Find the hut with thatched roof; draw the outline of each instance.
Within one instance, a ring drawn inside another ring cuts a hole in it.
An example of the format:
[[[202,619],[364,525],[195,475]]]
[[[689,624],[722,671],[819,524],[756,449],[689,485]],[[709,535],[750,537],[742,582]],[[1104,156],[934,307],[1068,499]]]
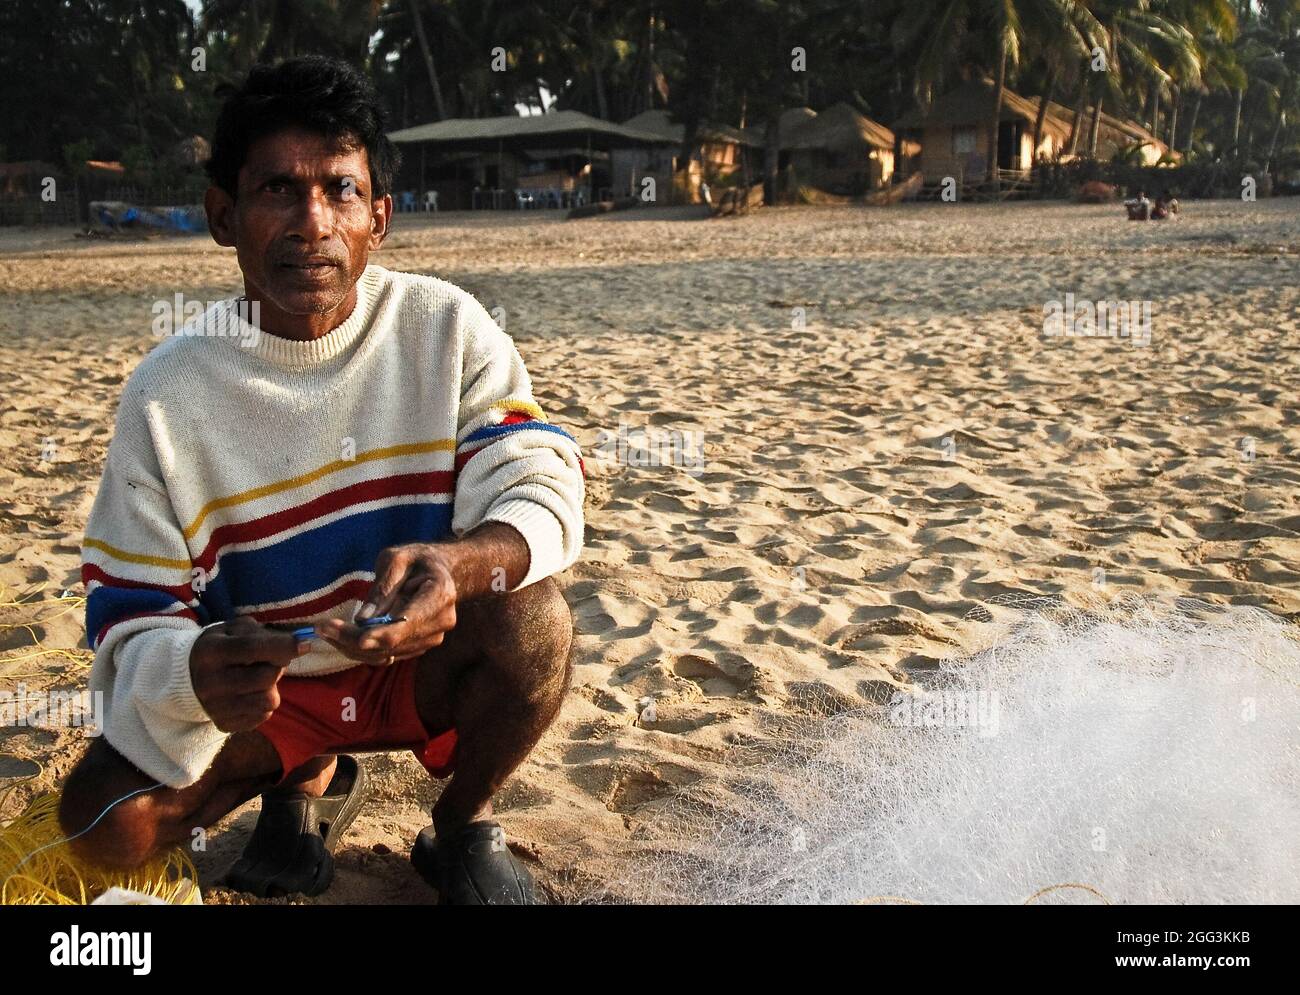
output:
[[[789,163],[799,183],[834,193],[858,194],[887,185],[892,180],[895,164],[895,135],[890,129],[861,115],[847,103],[840,102],[817,114],[806,116],[788,131],[781,130],[782,165]]]
[[[1121,155],[1133,156],[1143,165],[1154,165],[1164,158],[1181,159],[1181,154],[1171,149],[1138,123],[1115,117],[1102,111],[1099,122],[1096,159],[1109,160]],[[1089,135],[1095,109],[1091,107],[1084,107],[1079,115],[1078,126],[1080,133],[1076,147],[1082,152],[1087,152]],[[1062,122],[1068,133],[1074,128],[1075,111],[1055,102],[1049,102],[1047,114]],[[1037,108],[1040,104],[1039,98],[1025,98]]]
[[[660,146],[615,149],[610,161],[614,189],[617,195],[640,195],[642,178],[654,177],[657,191],[674,191],[679,199],[697,200],[700,182],[712,184],[724,182],[744,167],[747,149],[759,147],[761,143],[745,132],[727,125],[704,122],[698,123],[689,162],[683,176],[677,176],[678,159],[685,136],[685,124],[674,121],[668,110],[655,109],[642,112],[623,123],[623,127],[659,137],[664,143]],[[684,189],[674,189],[674,182],[686,184]],[[657,193],[657,200],[664,201],[666,197]]]
[[[989,174],[988,152],[991,122],[996,94],[995,84],[986,77],[970,81],[937,99],[927,111],[915,110],[895,121],[894,129],[903,140],[918,141],[921,147],[918,165],[927,182],[939,182],[950,176],[961,182],[979,182]],[[1033,136],[1038,115],[1038,104],[1004,88],[997,133],[997,168],[1005,172],[1025,174],[1030,170],[1036,157],[1054,158],[1059,154],[1069,134],[1069,123],[1049,113],[1045,115],[1038,149],[1034,148]]]

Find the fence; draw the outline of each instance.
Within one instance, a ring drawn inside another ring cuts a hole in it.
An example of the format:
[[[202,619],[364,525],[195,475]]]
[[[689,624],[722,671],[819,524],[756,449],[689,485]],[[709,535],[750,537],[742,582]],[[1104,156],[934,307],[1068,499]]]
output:
[[[206,186],[198,184],[162,187],[143,187],[127,185],[99,186],[89,189],[69,184],[58,188],[63,191],[53,203],[42,200],[39,195],[27,195],[0,197],[0,225],[20,225],[24,226],[85,224],[89,221],[89,204],[91,200],[120,201],[143,207],[184,206],[202,204]]]
[[[96,195],[93,199],[97,200],[120,201],[143,207],[174,206],[185,206],[203,203],[206,184],[169,187],[152,187],[124,186],[106,187],[102,195]]]
[[[0,226],[15,225],[31,226],[50,224],[73,224],[78,220],[77,199],[73,197],[64,197],[52,202],[47,202],[38,197],[0,198]]]

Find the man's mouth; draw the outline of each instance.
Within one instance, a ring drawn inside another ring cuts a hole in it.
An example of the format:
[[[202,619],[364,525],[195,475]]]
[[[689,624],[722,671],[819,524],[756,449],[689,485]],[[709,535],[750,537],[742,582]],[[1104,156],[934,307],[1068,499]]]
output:
[[[338,264],[332,260],[326,259],[307,259],[305,260],[292,260],[282,261],[279,265],[283,268],[297,271],[318,272],[335,268]]]

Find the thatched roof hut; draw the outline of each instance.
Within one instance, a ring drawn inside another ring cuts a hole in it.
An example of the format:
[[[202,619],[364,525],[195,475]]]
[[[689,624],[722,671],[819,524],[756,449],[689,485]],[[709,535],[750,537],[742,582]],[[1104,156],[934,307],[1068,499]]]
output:
[[[894,151],[895,134],[886,127],[861,115],[847,103],[840,102],[792,127],[788,133],[782,128],[780,147],[786,150],[834,149],[842,151],[878,149]]]
[[[779,115],[779,129],[782,136],[791,134],[795,129],[813,119],[817,116],[817,112],[808,106],[787,108]]]
[[[669,111],[662,109],[655,109],[645,111],[625,121],[623,127],[659,136],[665,140],[679,144],[684,140],[685,124],[674,121]],[[697,126],[696,137],[699,142],[732,143],[753,147],[761,143],[745,132],[728,125],[700,122]]]
[[[1138,123],[1117,118],[1102,111],[1098,134],[1097,159],[1110,159],[1120,152],[1136,147],[1144,164],[1153,165],[1172,151],[1166,145]],[[1056,102],[1049,102],[1048,115],[1062,122],[1068,134],[1074,119],[1074,110]],[[1085,150],[1094,110],[1092,107],[1085,107],[1080,118],[1081,134],[1078,147]],[[1028,98],[1037,110],[1039,98]],[[1178,153],[1173,152],[1175,158],[1179,157]]]
[[[890,129],[861,115],[849,104],[840,102],[819,113],[798,114],[790,119],[800,122],[781,130],[780,141],[783,157],[794,169],[798,182],[832,192],[857,194],[888,184],[894,172],[895,136]],[[801,113],[808,108],[797,108]]]
[[[977,180],[986,176],[990,123],[996,95],[996,85],[987,78],[976,78],[938,98],[928,110],[913,110],[896,120],[894,129],[921,143],[920,167],[928,181],[937,181],[949,176]],[[1043,132],[1037,149],[1032,148],[1038,104],[1004,87],[997,134],[997,167],[1003,171],[1026,172],[1038,155],[1055,156],[1069,135],[1069,124],[1049,113],[1043,123]]]

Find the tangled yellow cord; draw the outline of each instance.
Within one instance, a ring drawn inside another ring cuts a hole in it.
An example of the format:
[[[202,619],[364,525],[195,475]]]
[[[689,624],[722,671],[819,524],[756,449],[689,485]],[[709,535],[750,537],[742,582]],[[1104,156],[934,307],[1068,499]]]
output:
[[[79,670],[88,667],[94,655],[88,649],[53,647],[46,647],[33,627],[46,624],[72,612],[84,610],[86,598],[78,596],[45,597],[44,589],[27,596],[15,598],[11,588],[0,585],[0,614],[20,610],[34,611],[36,616],[15,622],[0,622],[0,634],[17,629],[26,630],[31,642],[19,652],[0,652],[0,672],[6,680],[27,679],[58,676],[58,672],[34,670],[21,672],[10,668],[15,664],[34,660],[58,660]]]
[[[195,867],[183,851],[176,849],[132,871],[109,871],[89,864],[77,857],[67,843],[57,819],[59,794],[39,795],[19,816],[0,824],[0,905],[85,905],[115,886],[158,898],[169,903],[198,904],[201,900],[198,889],[190,884],[199,878]]]

